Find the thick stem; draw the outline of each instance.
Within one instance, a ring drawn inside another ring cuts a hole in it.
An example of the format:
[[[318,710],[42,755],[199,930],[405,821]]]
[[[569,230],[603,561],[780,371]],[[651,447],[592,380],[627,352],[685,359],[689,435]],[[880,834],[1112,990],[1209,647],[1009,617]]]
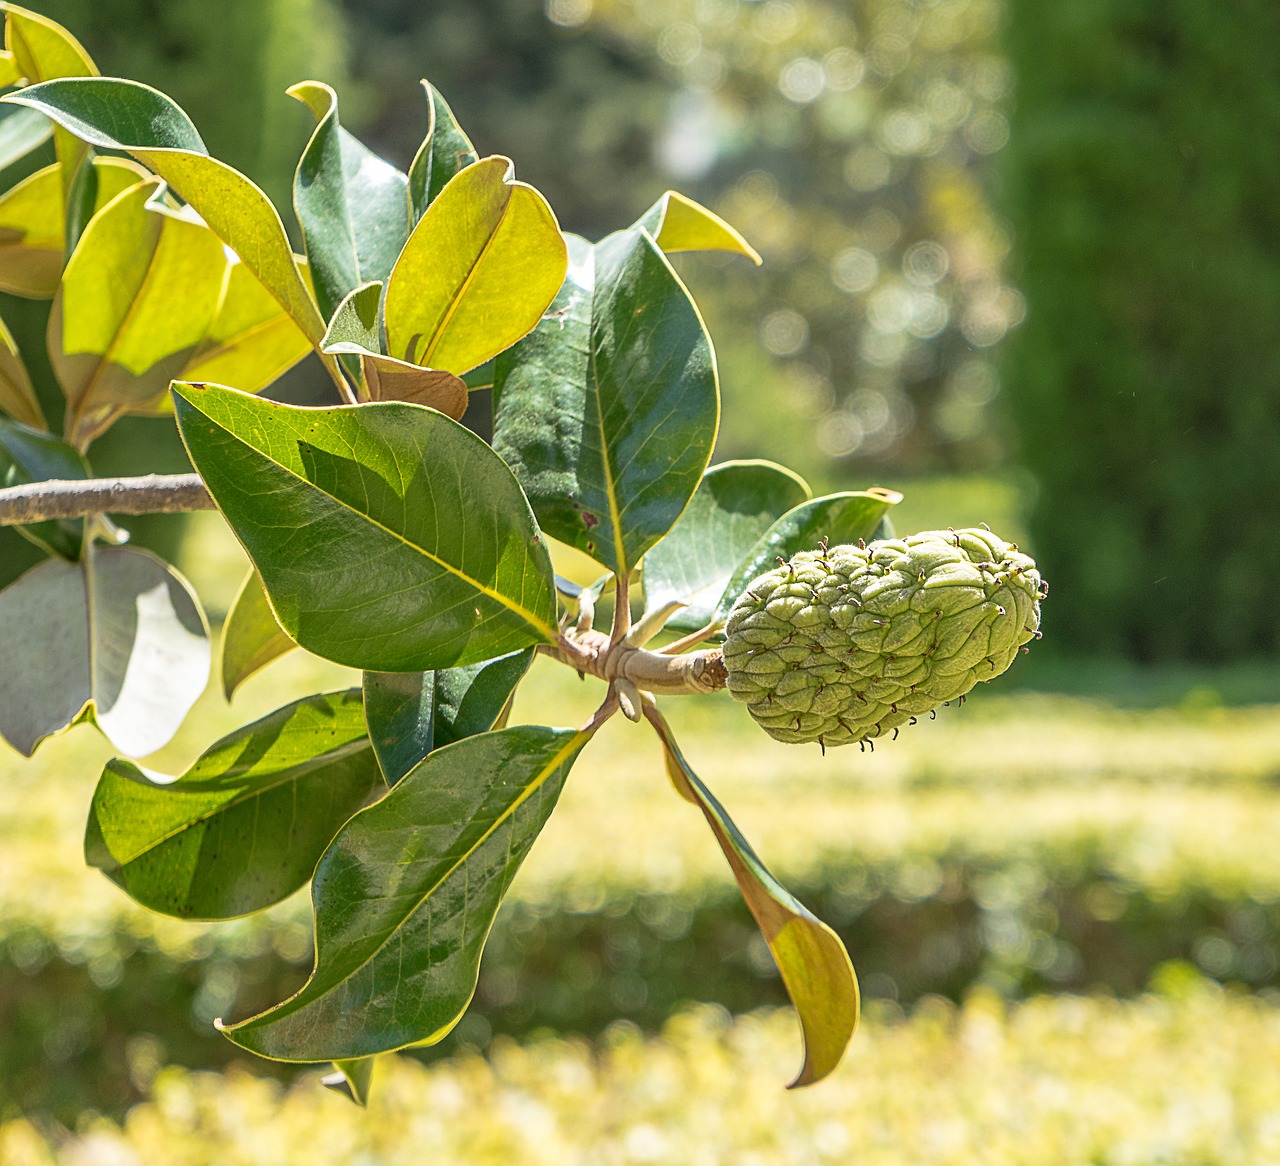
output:
[[[53,519],[77,518],[99,513],[131,514],[176,513],[214,509],[215,505],[200,477],[195,474],[186,474],[80,480],[51,480],[0,489],[0,526],[24,524]]]
[[[677,656],[666,656],[624,643],[611,643],[610,637],[600,632],[590,632],[585,634],[563,636],[557,645],[544,650],[580,672],[610,682],[621,678],[629,681],[642,691],[670,695],[686,695],[718,691],[725,687],[727,680],[722,651],[718,648]]]

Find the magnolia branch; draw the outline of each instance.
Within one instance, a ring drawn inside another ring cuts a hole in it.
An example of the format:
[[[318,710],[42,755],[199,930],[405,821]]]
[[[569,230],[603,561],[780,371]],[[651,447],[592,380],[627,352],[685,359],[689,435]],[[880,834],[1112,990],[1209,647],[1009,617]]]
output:
[[[74,519],[101,513],[136,515],[186,512],[215,509],[214,503],[198,474],[185,474],[79,480],[50,480],[0,489],[0,526],[27,524],[56,519]],[[622,693],[639,692],[686,694],[717,691],[725,686],[727,675],[719,648],[678,655],[652,652],[627,641],[625,630],[630,620],[623,620],[621,640],[616,626],[612,635],[584,628],[563,634],[556,645],[542,645],[545,652],[578,671],[598,677]],[[703,636],[699,633],[665,649],[665,653]]]
[[[100,513],[136,515],[186,512],[214,509],[214,503],[200,477],[195,474],[185,474],[79,480],[50,480],[0,489],[0,526],[27,524],[53,519],[73,519]]]

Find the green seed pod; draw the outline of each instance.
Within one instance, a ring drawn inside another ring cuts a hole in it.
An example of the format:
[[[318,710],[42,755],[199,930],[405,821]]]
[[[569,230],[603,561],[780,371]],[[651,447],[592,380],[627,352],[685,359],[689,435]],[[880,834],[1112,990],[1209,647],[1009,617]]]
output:
[[[927,531],[904,538],[802,553],[754,580],[733,607],[727,622],[724,655],[729,690],[773,738],[790,743],[816,742],[830,746],[870,740],[967,693],[978,681],[988,681],[1006,670],[1027,640],[1039,637],[1040,601],[1047,590],[1032,559],[984,529]]]

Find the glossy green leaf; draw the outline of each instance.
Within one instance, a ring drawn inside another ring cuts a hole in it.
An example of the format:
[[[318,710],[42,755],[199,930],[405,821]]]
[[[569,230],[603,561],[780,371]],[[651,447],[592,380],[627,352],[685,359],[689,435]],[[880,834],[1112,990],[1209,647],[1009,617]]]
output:
[[[243,682],[271,662],[298,646],[284,633],[271,609],[257,572],[251,568],[240,588],[223,623],[221,639],[221,678],[225,697],[229,701]]]
[[[797,552],[817,549],[825,538],[832,546],[872,539],[889,509],[901,499],[901,495],[889,490],[874,488],[866,491],[837,493],[803,502],[779,518],[742,558],[735,568],[715,608],[715,618],[724,620],[736,599],[757,575],[776,567],[778,557],[787,558]]]
[[[0,7],[6,14],[5,45],[19,74],[31,85],[61,78],[98,77],[98,69],[83,47],[68,30],[47,17],[10,3],[1,3]],[[63,191],[69,191],[75,174],[87,152],[83,143],[65,129],[55,128],[54,137]]]
[[[52,136],[53,126],[48,119],[32,110],[14,109],[0,110],[0,171],[45,143]]]
[[[517,473],[544,530],[624,576],[673,525],[695,491],[710,458],[718,426],[719,398],[713,350],[700,316],[663,254],[643,231],[634,229],[611,236],[596,246],[571,236],[571,272],[548,312],[532,334],[498,359],[495,378],[494,446]]]
[[[320,312],[301,275],[279,216],[265,194],[244,175],[210,156],[189,118],[171,99],[143,84],[119,79],[77,78],[43,83],[5,96],[2,100],[35,108],[95,147],[124,150],[160,176],[202,217],[212,231],[233,250],[295,321],[313,345],[318,346],[326,328]]]
[[[18,422],[42,431],[48,428],[14,337],[4,321],[0,318],[0,410]]]
[[[450,108],[438,91],[428,82],[422,81],[428,116],[427,133],[410,167],[409,178],[414,224],[418,221],[443,188],[457,173],[478,161],[479,157],[471,142],[458,124]]]
[[[205,339],[223,297],[228,262],[221,241],[189,212],[171,212],[154,197],[162,187],[153,179],[124,191],[91,221],[68,265],[55,298],[49,326],[49,356],[68,403],[67,438],[82,448],[85,436],[96,432],[115,415],[166,408],[168,383],[182,373]]]
[[[366,282],[386,280],[410,232],[410,210],[407,177],[362,144],[339,125],[337,95],[329,85],[311,81],[292,86],[287,92],[308,106],[319,123],[299,162],[294,182],[294,206],[302,229],[319,307],[327,320],[348,293]]]
[[[360,692],[352,690],[306,697],[218,740],[178,778],[149,773],[120,758],[108,762],[92,798],[85,840],[85,859],[145,907],[178,918],[226,919],[261,910],[287,897],[309,880],[320,857],[338,830],[382,784],[366,730]]]
[[[570,767],[590,734],[564,729],[521,727],[470,737],[432,753],[383,797],[344,826],[318,865],[313,882],[316,958],[311,979],[297,994],[263,1014],[222,1029],[233,1042],[260,1055],[288,1061],[323,1061],[356,1058],[441,1039],[459,1020],[473,996],[482,949],[502,897],[554,807]]]
[[[804,1038],[804,1059],[801,1070],[789,1088],[813,1084],[836,1069],[858,1024],[860,1007],[858,982],[847,952],[839,937],[789,893],[767,869],[716,798],[689,767],[666,723],[652,706],[645,712],[662,740],[670,774],[682,794],[701,809],[728,862],[745,901],[767,943],[800,1020]]]
[[[303,647],[337,662],[373,671],[418,671],[479,662],[556,636],[551,563],[527,503],[511,471],[481,439],[436,411],[398,402],[329,408],[303,408],[271,402],[220,387],[181,384],[173,386],[178,423],[193,463],[256,566],[284,631]]]
[[[637,224],[644,227],[666,253],[708,250],[728,251],[746,256],[759,266],[763,259],[738,231],[720,217],[698,203],[675,191],[666,191]]]
[[[81,721],[91,719],[121,752],[137,757],[151,753],[169,741],[208,681],[210,659],[207,625],[193,593],[181,576],[149,552],[125,547],[97,547],[77,564],[52,559],[33,568],[0,593],[0,644],[4,644],[4,668],[0,670],[0,736],[29,757],[43,739]]]
[[[708,468],[691,502],[671,531],[645,555],[643,579],[646,611],[656,611],[677,600],[688,605],[667,622],[668,627],[691,631],[706,627],[714,617],[715,608],[734,570],[778,517],[810,498],[808,485],[792,471],[768,461],[730,461]]]
[[[78,480],[92,476],[88,463],[78,451],[46,432],[0,418],[0,488],[51,479]],[[15,527],[20,533],[48,551],[73,561],[80,558],[84,524],[83,518],[46,521]]]
[[[407,673],[366,672],[362,682],[369,733],[387,784],[394,785],[434,749],[492,729],[521,679],[532,663],[532,647],[481,664],[429,672]]]
[[[66,209],[60,167],[55,165],[36,172],[0,196],[0,290],[31,298],[50,298],[56,292],[65,262],[65,233]],[[97,177],[92,208],[95,213],[125,190],[136,185],[146,177],[145,171],[131,160],[105,157],[92,159],[92,171]]]
[[[511,160],[492,156],[459,172],[438,195],[414,229],[388,280],[385,307],[388,354],[413,364],[460,374],[494,357],[532,329],[554,297],[566,273],[566,248],[552,209],[534,188],[514,180]]]
[[[340,1093],[361,1107],[367,1106],[370,1094],[372,1078],[376,1057],[342,1060],[333,1062],[335,1072],[321,1078],[321,1084],[325,1087]]]
[[[313,346],[293,318],[288,314],[238,258],[232,257],[217,314],[199,347],[182,370],[181,379],[230,384],[246,392],[259,392],[308,355]]]

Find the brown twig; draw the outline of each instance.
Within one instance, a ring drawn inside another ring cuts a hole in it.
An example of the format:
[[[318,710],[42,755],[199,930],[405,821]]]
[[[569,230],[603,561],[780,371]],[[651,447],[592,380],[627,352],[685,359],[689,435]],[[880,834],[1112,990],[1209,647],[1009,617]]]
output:
[[[140,514],[175,513],[214,509],[215,505],[200,477],[195,474],[185,474],[79,480],[50,480],[0,489],[0,526],[25,524],[54,519],[81,518],[95,513]]]

